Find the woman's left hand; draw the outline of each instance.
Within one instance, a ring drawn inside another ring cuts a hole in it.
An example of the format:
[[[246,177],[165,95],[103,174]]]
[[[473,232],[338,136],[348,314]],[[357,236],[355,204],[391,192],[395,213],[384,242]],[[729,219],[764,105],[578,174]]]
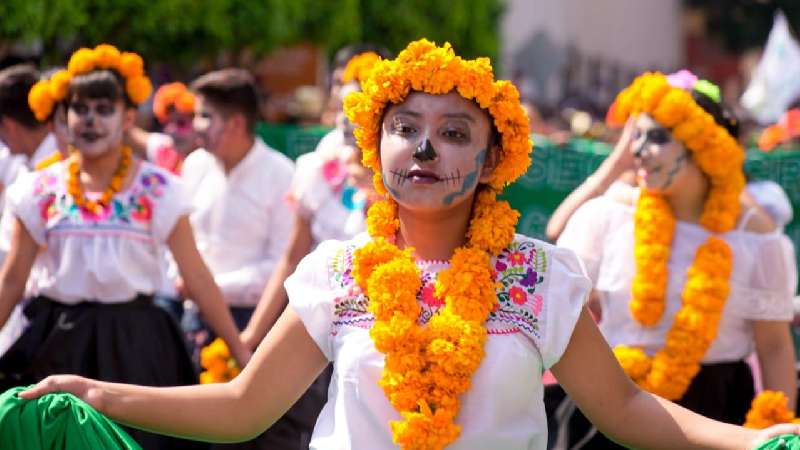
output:
[[[103,390],[100,385],[99,381],[75,375],[54,375],[46,378],[35,385],[24,391],[19,392],[18,397],[28,400],[34,400],[46,394],[57,392],[67,392],[72,394],[84,401],[97,410],[102,410],[103,404]]]
[[[788,434],[795,435],[800,435],[800,424],[784,423],[786,424],[778,424],[759,431],[755,438],[748,447],[750,449],[756,449],[767,441],[775,437]]]

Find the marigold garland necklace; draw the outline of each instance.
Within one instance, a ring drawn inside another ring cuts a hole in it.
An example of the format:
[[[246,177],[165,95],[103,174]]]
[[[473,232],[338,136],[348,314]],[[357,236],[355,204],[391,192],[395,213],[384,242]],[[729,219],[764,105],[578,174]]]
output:
[[[699,371],[702,358],[716,337],[719,323],[728,294],[733,255],[728,243],[712,234],[697,250],[682,293],[682,305],[674,318],[663,348],[650,358],[641,348],[620,345],[613,350],[621,365],[632,379],[644,389],[671,400],[676,400],[682,397]],[[744,185],[742,167],[744,152],[733,137],[693,100],[691,93],[682,87],[676,87],[670,78],[659,73],[645,73],[619,94],[610,113],[614,121],[623,121],[632,115],[647,113],[666,128],[692,152],[694,160],[710,180],[711,186],[700,220],[701,225],[713,233],[727,232],[734,227],[740,211],[739,197]],[[642,189],[634,217],[634,255],[637,271],[632,283],[631,316],[645,327],[653,326],[661,320],[665,307],[665,295],[669,278],[668,265],[676,220],[667,201],[658,193]]]
[[[119,192],[128,174],[129,169],[132,163],[132,152],[131,148],[127,146],[123,146],[120,150],[121,156],[114,174],[106,189],[98,200],[90,200],[85,197],[80,179],[80,172],[81,166],[77,149],[70,147],[70,157],[68,161],[68,178],[67,183],[68,191],[76,205],[83,209],[96,215],[109,206],[114,195]]]

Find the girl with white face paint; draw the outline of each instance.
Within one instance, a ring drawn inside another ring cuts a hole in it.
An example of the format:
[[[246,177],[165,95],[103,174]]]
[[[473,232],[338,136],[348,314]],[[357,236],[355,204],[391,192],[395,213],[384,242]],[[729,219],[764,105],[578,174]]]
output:
[[[66,122],[69,139],[69,157],[19,179],[7,192],[13,226],[11,250],[0,275],[0,324],[5,323],[13,307],[25,296],[33,297],[25,308],[31,325],[0,359],[1,387],[34,382],[54,373],[76,373],[100,379],[134,381],[149,385],[181,385],[198,383],[179,329],[166,312],[153,304],[153,293],[164,284],[161,259],[168,248],[172,253],[191,293],[216,333],[224,339],[242,366],[251,355],[241,342],[221,294],[196,250],[187,216],[189,208],[179,179],[148,162],[136,160],[122,138],[134,121],[135,105],[148,98],[150,87],[138,55],[120,52],[107,44],[93,49],[82,49],[72,56],[68,68],[33,88],[28,101],[38,117],[46,117],[47,109],[66,107]],[[191,448],[192,444],[134,430],[133,437],[146,449]],[[26,293],[26,282],[33,267],[37,271],[31,290]]]
[[[591,285],[582,265],[573,252],[513,233],[518,213],[495,197],[505,185],[524,174],[529,164],[528,122],[512,84],[494,80],[488,59],[462,60],[448,44],[441,48],[423,39],[412,43],[395,60],[376,63],[362,92],[346,98],[346,112],[357,126],[356,135],[380,198],[368,212],[368,233],[347,241],[327,241],[306,257],[286,284],[290,305],[258,348],[251,364],[232,382],[222,385],[160,389],[101,382],[73,376],[54,377],[19,395],[27,399],[57,390],[71,391],[119,421],[152,430],[213,441],[240,440],[257,433],[285,411],[329,362],[335,362],[328,403],[318,418],[310,449],[453,449],[544,450],[548,443],[540,374],[549,366],[578,401],[581,409],[606,432],[632,447],[662,449],[745,449],[781,432],[797,433],[800,429],[792,424],[758,431],[712,421],[637,388],[620,368],[583,306]]]
[[[709,418],[742,425],[755,395],[751,370],[745,360],[756,351],[765,389],[785,394],[788,410],[794,411],[797,391],[794,349],[789,331],[797,276],[792,242],[775,228],[767,214],[742,199],[744,152],[737,142],[738,122],[721,106],[717,87],[684,71],[672,75],[644,74],[620,95],[609,116],[628,121],[624,134],[630,133],[628,150],[639,186],[634,188],[618,184],[606,194],[585,203],[571,217],[557,244],[575,251],[585,261],[599,301],[601,331],[632,378],[647,389]],[[559,417],[557,434],[561,435],[567,448],[585,444],[587,448],[619,448],[581,418],[577,409],[572,417]],[[557,385],[546,392],[554,398],[564,397]]]

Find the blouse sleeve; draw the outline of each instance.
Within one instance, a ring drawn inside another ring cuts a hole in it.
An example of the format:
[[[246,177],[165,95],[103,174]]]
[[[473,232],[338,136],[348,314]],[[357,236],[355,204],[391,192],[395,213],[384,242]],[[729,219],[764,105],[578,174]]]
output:
[[[289,305],[299,316],[309,334],[329,361],[333,361],[333,345],[331,336],[334,314],[334,300],[337,293],[330,283],[330,268],[337,249],[343,244],[338,241],[324,241],[314,251],[302,259],[294,273],[285,281],[284,286],[287,292]]]
[[[191,197],[180,179],[163,170],[153,168],[156,172],[150,175],[151,183],[163,183],[161,190],[151,189],[152,201],[156,202],[151,222],[154,235],[157,241],[162,243],[166,242],[180,217],[187,215],[191,212]]]
[[[569,343],[575,326],[592,286],[591,282],[580,259],[571,250],[549,246],[550,266],[544,280],[546,284],[543,290],[546,299],[544,306],[546,310],[544,315],[546,320],[543,332],[543,340],[539,345],[544,368],[548,369],[559,361]]]
[[[731,302],[726,311],[750,320],[762,320],[791,321],[793,317],[793,299],[798,279],[794,248],[789,238],[780,232],[767,235],[756,235],[749,239],[740,251],[735,253],[734,258],[747,258],[743,261],[752,261],[752,268],[749,272],[749,278],[731,280]]]
[[[47,202],[55,201],[55,196],[48,193],[46,189],[36,189],[37,184],[42,186],[46,185],[40,179],[47,176],[54,177],[50,170],[28,173],[19,177],[7,190],[5,194],[5,211],[9,218],[15,217],[21,220],[27,230],[38,245],[42,246],[46,244],[46,223],[42,213],[48,207]]]
[[[613,200],[605,196],[602,196],[588,201],[579,208],[575,212],[569,220],[564,230],[557,241],[558,246],[571,250],[580,258],[585,265],[588,275],[593,282],[597,283],[598,276],[603,254],[603,240],[607,230],[609,209]]]
[[[312,218],[325,200],[324,196],[326,187],[322,178],[321,169],[321,159],[319,155],[312,152],[301,156],[297,159],[295,172],[290,189],[287,195],[287,200],[292,208],[293,207],[298,214],[307,219]]]

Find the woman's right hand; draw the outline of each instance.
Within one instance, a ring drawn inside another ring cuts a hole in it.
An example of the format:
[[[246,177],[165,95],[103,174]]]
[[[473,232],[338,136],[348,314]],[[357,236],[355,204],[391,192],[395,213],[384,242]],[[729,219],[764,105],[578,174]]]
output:
[[[635,121],[631,117],[625,124],[621,133],[620,137],[608,158],[612,160],[617,175],[633,168],[634,164],[633,150],[632,147],[635,140],[634,136],[635,132]]]
[[[67,392],[74,395],[90,405],[95,409],[102,411],[103,403],[103,391],[99,381],[75,375],[57,375],[53,376],[49,376],[30,388],[19,393],[18,396],[27,400],[34,400],[46,394],[56,392]]]

